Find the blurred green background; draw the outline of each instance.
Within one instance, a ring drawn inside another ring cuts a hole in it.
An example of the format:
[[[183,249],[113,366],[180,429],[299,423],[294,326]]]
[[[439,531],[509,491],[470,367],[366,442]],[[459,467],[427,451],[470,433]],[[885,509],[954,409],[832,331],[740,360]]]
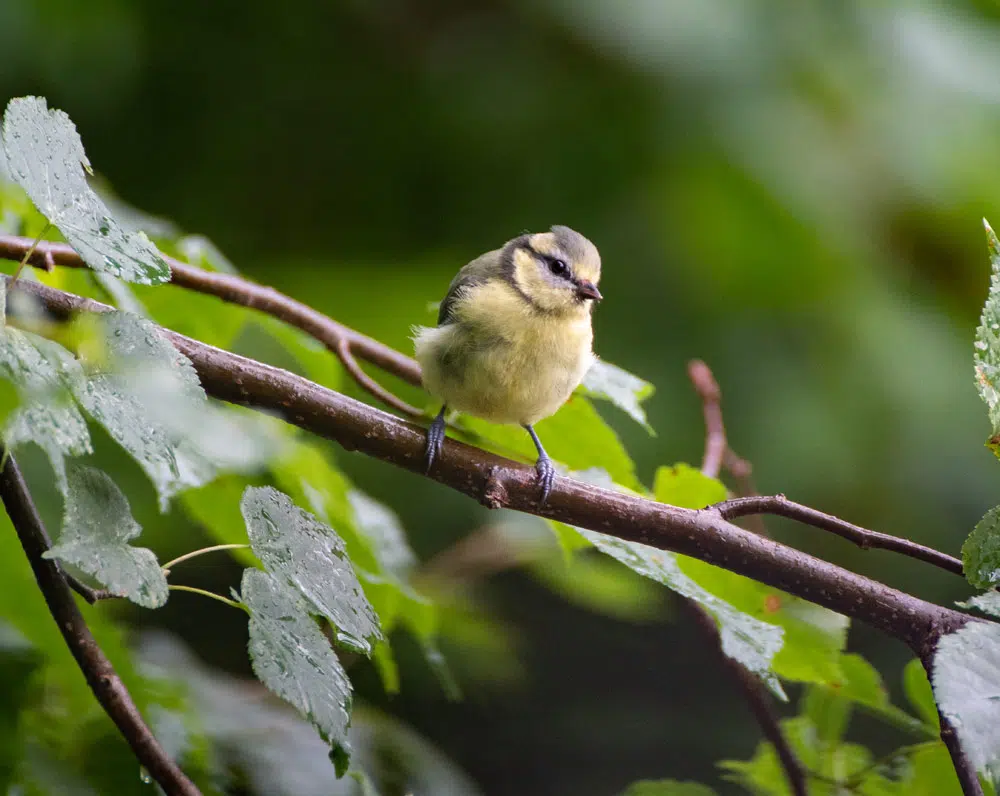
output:
[[[702,415],[684,372],[688,358],[707,360],[721,383],[733,447],[753,461],[758,485],[857,522],[957,553],[964,537],[999,494],[997,464],[982,445],[989,428],[972,381],[972,336],[989,279],[981,217],[1000,222],[1000,194],[994,186],[1000,151],[1000,15],[995,2],[779,2],[775,0],[425,0],[310,0],[285,6],[259,2],[4,0],[0,3],[0,99],[38,93],[73,117],[96,169],[125,201],[211,238],[241,270],[407,352],[410,324],[427,322],[456,268],[521,232],[565,223],[587,234],[603,252],[605,300],[595,318],[598,354],[654,383],[659,390],[647,405],[657,438],[610,414],[648,483],[656,465],[701,458]],[[403,695],[388,701],[367,669],[357,678],[362,698],[403,717],[440,746],[490,794],[607,794],[642,776],[713,779],[715,759],[750,755],[758,731],[720,665],[683,615],[627,624],[573,606],[522,573],[510,572],[480,582],[476,593],[519,639],[520,677],[491,685],[473,681],[463,703],[448,703],[425,669],[404,666]],[[426,559],[496,517],[436,485],[352,455],[339,460],[365,489],[400,510],[417,553]],[[921,565],[852,548],[809,529],[772,522],[775,536],[938,602],[966,596],[961,582]],[[134,623],[166,622],[211,663],[244,672],[243,630],[234,611],[175,600],[161,618],[135,613]],[[907,651],[857,626],[850,642],[879,665],[894,691]],[[157,520],[178,550],[191,549],[194,530],[180,517]],[[199,571],[206,584],[232,577],[225,566],[207,563]],[[899,741],[874,724],[866,738],[876,749]]]

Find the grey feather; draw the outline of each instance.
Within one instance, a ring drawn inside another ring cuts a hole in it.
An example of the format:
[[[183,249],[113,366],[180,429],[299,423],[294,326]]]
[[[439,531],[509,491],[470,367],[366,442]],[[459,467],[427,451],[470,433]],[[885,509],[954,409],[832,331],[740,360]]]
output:
[[[482,255],[469,263],[458,272],[449,286],[448,292],[440,305],[437,325],[441,326],[451,322],[455,305],[462,290],[481,284],[500,275],[501,271],[500,259],[502,251],[498,249]]]

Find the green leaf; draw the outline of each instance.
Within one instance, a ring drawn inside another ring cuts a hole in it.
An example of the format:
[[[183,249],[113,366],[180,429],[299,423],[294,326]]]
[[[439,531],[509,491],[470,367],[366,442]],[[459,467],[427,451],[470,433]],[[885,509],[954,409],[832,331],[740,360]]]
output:
[[[605,422],[587,398],[576,393],[556,414],[536,424],[535,429],[548,454],[571,470],[582,470],[598,466],[604,469],[615,482],[631,489],[641,489],[632,460],[615,433]],[[474,432],[472,442],[503,455],[519,457],[528,462],[536,462],[537,454],[528,434],[519,427],[498,425],[467,415],[459,417],[460,427]]]
[[[264,419],[225,409],[208,402],[192,364],[158,333],[150,322],[124,312],[107,312],[98,317],[106,347],[102,358],[89,362],[86,388],[77,390],[78,401],[141,466],[158,491],[161,510],[165,510],[171,498],[180,491],[209,482],[221,469],[248,470],[265,461],[277,449],[277,438]]]
[[[699,470],[683,463],[670,467],[662,466],[657,469],[654,479],[653,493],[656,500],[662,503],[684,508],[699,509],[726,500],[728,494],[725,486],[718,480],[705,475]]]
[[[942,714],[950,719],[955,728],[964,750],[977,770],[995,780],[1000,771],[1000,652],[1000,628],[997,624],[973,620],[954,633],[943,636],[938,643],[933,665],[933,690]]]
[[[91,452],[90,438],[85,419],[74,404],[70,391],[84,384],[83,371],[71,353],[57,343],[4,325],[0,333],[0,376],[15,385],[21,404],[8,418],[4,436],[11,448],[32,441],[45,451],[51,463],[61,490],[66,489],[65,457],[86,455]],[[5,304],[6,285],[0,281],[0,308]]]
[[[989,510],[975,527],[963,545],[962,552],[963,566],[967,581],[973,586],[980,589],[988,589],[1000,583],[1000,505]]]
[[[350,724],[351,684],[341,664],[319,626],[308,614],[312,606],[297,598],[272,575],[249,567],[244,573],[241,588],[241,600],[250,613],[248,649],[254,673],[273,692],[293,705],[310,720],[333,749],[333,756],[339,774],[343,773],[349,749],[347,731]]]
[[[68,485],[62,531],[58,543],[44,556],[58,559],[74,565],[95,578],[108,589],[148,608],[158,608],[166,603],[168,596],[167,582],[154,553],[149,549],[130,546],[128,542],[140,534],[141,528],[132,517],[128,501],[108,475],[101,470],[74,464],[68,470]]]
[[[988,222],[984,219],[991,264],[991,276],[989,293],[983,308],[974,346],[974,356],[976,383],[980,396],[987,406],[992,432],[987,444],[997,454],[1000,431],[1000,243]]]
[[[345,552],[344,542],[331,529],[320,522],[312,515],[295,506],[287,496],[275,489],[249,487],[244,494],[241,506],[252,548],[266,569],[283,585],[301,595],[312,613],[325,617],[335,627],[337,640],[356,651],[370,656],[373,643],[381,638],[378,619],[365,596]]]
[[[307,377],[317,383],[332,389],[338,389],[343,381],[343,369],[338,359],[329,349],[309,335],[274,318],[258,318],[257,323],[285,348],[299,364]]]
[[[957,606],[969,609],[976,609],[993,616],[1000,616],[1000,592],[993,590],[974,596],[964,602],[956,602]]]
[[[247,478],[238,475],[229,474],[218,477],[203,487],[187,490],[179,497],[180,503],[187,514],[200,525],[209,536],[219,544],[247,544],[248,540],[245,522],[240,511],[240,502],[246,488],[251,485]],[[229,550],[230,554],[247,565],[257,566],[260,562],[251,549],[246,547]]]
[[[695,782],[683,782],[675,780],[663,780],[653,781],[647,780],[634,783],[627,790],[623,792],[621,796],[714,796],[715,792],[712,788]]]
[[[636,572],[663,584],[685,597],[698,603],[712,614],[718,625],[722,651],[762,679],[774,693],[782,699],[786,698],[779,682],[772,669],[775,658],[782,646],[784,630],[774,624],[760,620],[740,610],[703,587],[683,571],[675,554],[637,543],[629,542],[592,531],[579,529],[580,533],[600,550],[618,560]]]
[[[55,225],[91,268],[108,272],[128,281],[149,284],[163,283],[170,279],[169,268],[155,247],[143,233],[125,230],[111,215],[111,211],[86,182],[91,168],[75,126],[63,111],[48,109],[45,98],[25,97],[11,100],[4,115],[2,135],[8,173],[26,192],[41,212]]]
[[[354,516],[354,522],[359,531],[364,535],[372,546],[381,570],[399,576],[405,575],[417,561],[416,556],[408,544],[405,533],[397,515],[391,509],[358,490],[352,488],[346,495]]]
[[[641,404],[654,393],[655,389],[653,385],[610,363],[597,359],[587,372],[578,390],[589,397],[608,401],[623,411],[644,428],[651,436],[655,436],[655,432],[648,422],[645,412]]]
[[[927,725],[939,731],[940,720],[931,685],[923,666],[918,659],[914,658],[904,667],[903,676],[904,691],[910,704]]]
[[[938,741],[920,745],[909,756],[909,768],[906,775],[900,783],[900,796],[963,796],[963,791],[958,779],[949,752],[942,742]]]
[[[858,654],[846,654],[841,657],[841,668],[843,672],[843,680],[834,686],[842,697],[865,708],[888,723],[914,734],[933,737],[937,735],[934,723],[924,724],[906,712],[892,705],[879,673],[870,663]]]
[[[783,629],[781,648],[772,661],[773,673],[790,680],[826,684],[839,682],[842,677],[840,652],[844,649],[849,621],[846,617],[743,576],[686,556],[678,556],[679,568],[703,589],[724,601],[741,614]]]

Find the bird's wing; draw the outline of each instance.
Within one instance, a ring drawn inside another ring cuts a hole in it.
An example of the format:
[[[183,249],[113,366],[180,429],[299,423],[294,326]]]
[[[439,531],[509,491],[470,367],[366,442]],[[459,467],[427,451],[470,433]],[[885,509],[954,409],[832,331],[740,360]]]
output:
[[[482,255],[466,265],[456,274],[449,287],[448,291],[439,308],[438,327],[450,323],[453,319],[453,310],[462,290],[484,283],[490,279],[500,276],[499,261],[501,250],[495,250]]]

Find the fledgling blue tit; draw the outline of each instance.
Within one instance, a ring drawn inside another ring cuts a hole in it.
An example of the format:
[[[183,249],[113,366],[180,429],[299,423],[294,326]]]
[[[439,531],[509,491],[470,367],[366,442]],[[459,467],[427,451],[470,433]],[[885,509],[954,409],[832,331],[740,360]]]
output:
[[[460,269],[440,306],[437,327],[414,327],[415,356],[422,368],[424,388],[444,403],[428,431],[425,461],[428,472],[440,453],[445,435],[445,412],[450,408],[497,423],[522,425],[530,435],[538,452],[536,467],[542,505],[547,500],[556,471],[533,427],[535,423],[557,411],[581,381],[594,360],[592,349],[592,308],[602,297],[597,287],[601,271],[600,255],[591,241],[566,226],[553,226],[549,232],[523,235],[508,241],[502,248],[484,254]]]

